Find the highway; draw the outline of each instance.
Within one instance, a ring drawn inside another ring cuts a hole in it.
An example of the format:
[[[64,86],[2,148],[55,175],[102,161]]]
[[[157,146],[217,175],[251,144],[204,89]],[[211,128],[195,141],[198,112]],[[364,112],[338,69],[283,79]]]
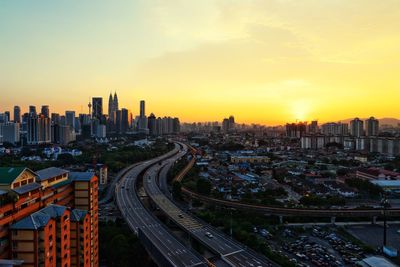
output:
[[[179,241],[161,224],[159,220],[146,210],[136,193],[136,181],[147,168],[163,159],[167,158],[175,154],[178,150],[176,147],[174,150],[160,157],[144,162],[140,164],[136,164],[127,170],[125,174],[121,176],[120,180],[115,188],[115,196],[118,207],[130,228],[137,234],[156,263],[160,266],[174,266],[178,267],[191,266],[207,266],[205,260],[198,254],[188,249]]]
[[[170,200],[162,191],[159,187],[165,187],[165,182],[167,179],[167,173],[175,161],[184,156],[187,152],[187,147],[181,143],[184,147],[177,155],[163,161],[161,165],[155,165],[149,168],[145,175],[143,185],[147,194],[160,209],[174,222],[188,233],[193,238],[197,240],[221,257],[228,265],[242,267],[248,266],[252,267],[271,266],[277,266],[265,257],[252,251],[213,227],[199,220],[181,209]]]

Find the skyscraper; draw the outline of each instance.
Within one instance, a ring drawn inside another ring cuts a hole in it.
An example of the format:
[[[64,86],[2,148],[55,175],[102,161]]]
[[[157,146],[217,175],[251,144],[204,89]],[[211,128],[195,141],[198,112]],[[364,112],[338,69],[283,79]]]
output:
[[[74,131],[75,129],[75,111],[66,111],[65,114],[66,121],[66,125],[73,129]]]
[[[366,136],[377,136],[379,132],[379,120],[378,120],[373,117],[371,117],[365,121],[365,130]]]
[[[114,98],[114,111],[118,110],[119,109],[119,105],[117,93],[115,91]]]
[[[138,128],[139,132],[146,133],[148,133],[147,120],[146,116],[145,115],[145,102],[146,101],[142,100],[140,102],[140,115],[138,119]]]
[[[5,111],[5,113],[4,113],[6,117],[7,122],[11,121],[11,116],[9,111]]]
[[[108,115],[110,120],[113,121],[114,119],[114,102],[111,92],[109,96],[108,109]]]
[[[32,115],[36,115],[37,114],[36,109],[36,107],[34,106],[29,106],[29,114]]]
[[[140,117],[145,117],[145,102],[146,101],[142,100],[140,102]]]
[[[353,119],[355,120],[350,121],[350,134],[355,137],[359,137],[364,135],[364,130],[363,123],[364,125],[363,121],[358,118]]]
[[[43,105],[41,108],[41,114],[44,115],[45,118],[49,118],[50,115],[49,110],[49,106],[47,105]]]
[[[19,123],[21,122],[21,110],[19,106],[14,106],[14,122]]]
[[[100,122],[103,114],[103,104],[102,97],[93,97],[92,100],[92,118],[97,118]]]
[[[152,112],[148,118],[148,124],[149,134],[152,135],[152,136],[157,134],[156,129],[156,118],[154,114]]]
[[[123,108],[121,110],[121,123],[120,132],[122,133],[126,133],[128,131],[129,125],[129,111],[127,109]]]

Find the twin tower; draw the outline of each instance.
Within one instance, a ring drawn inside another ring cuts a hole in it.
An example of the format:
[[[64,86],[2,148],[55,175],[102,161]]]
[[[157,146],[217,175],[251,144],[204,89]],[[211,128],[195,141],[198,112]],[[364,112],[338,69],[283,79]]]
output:
[[[110,118],[112,118],[114,113],[115,114],[118,110],[119,109],[118,98],[116,91],[113,98],[112,93],[110,93],[108,107],[108,114]]]

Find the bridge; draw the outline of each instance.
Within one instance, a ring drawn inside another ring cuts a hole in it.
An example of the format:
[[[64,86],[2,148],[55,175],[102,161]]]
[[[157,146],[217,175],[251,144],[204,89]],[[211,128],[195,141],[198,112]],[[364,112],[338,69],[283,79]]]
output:
[[[249,249],[210,225],[207,224],[181,209],[163,193],[160,187],[165,187],[168,171],[172,166],[174,162],[185,155],[187,150],[186,144],[179,143],[183,148],[181,152],[170,158],[163,161],[161,165],[154,165],[145,173],[143,185],[146,193],[156,206],[172,221],[194,239],[202,244],[216,254],[229,266],[239,267],[250,266],[256,267],[263,266],[278,266],[265,257]],[[183,169],[188,171],[188,168]]]
[[[167,230],[159,220],[155,217],[145,208],[136,192],[136,184],[139,178],[143,176],[148,168],[178,153],[179,149],[175,148],[174,150],[160,157],[138,164],[133,165],[125,170],[115,187],[115,197],[119,210],[132,231],[138,235],[139,239],[158,266],[178,267],[191,266],[207,266],[207,261],[195,251],[188,249]]]

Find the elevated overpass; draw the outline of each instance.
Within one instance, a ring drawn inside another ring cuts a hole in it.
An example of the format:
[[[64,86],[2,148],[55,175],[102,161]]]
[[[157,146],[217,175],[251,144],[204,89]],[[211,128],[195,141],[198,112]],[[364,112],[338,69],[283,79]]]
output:
[[[245,247],[215,228],[199,220],[183,210],[173,203],[160,189],[167,179],[167,173],[175,161],[182,157],[186,154],[186,145],[180,144],[185,147],[181,152],[166,160],[160,165],[154,165],[145,173],[143,185],[147,194],[155,204],[162,211],[177,225],[193,238],[221,257],[229,266],[242,267],[247,266],[251,267],[272,266],[278,266],[265,257]]]
[[[125,220],[133,232],[138,235],[139,239],[158,266],[179,267],[188,267],[207,266],[206,261],[202,256],[187,248],[170,233],[150,212],[146,210],[136,192],[136,182],[149,167],[163,160],[175,155],[179,151],[177,147],[174,150],[160,157],[139,164],[131,165],[121,177],[115,188],[115,198],[119,209]]]

